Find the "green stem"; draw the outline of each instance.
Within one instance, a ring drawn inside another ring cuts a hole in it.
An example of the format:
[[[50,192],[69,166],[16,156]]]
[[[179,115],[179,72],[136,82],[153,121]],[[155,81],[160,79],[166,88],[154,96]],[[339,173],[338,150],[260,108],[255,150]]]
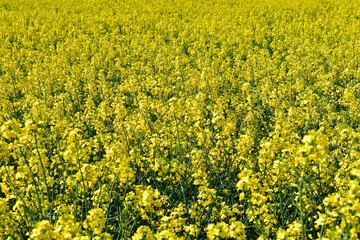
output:
[[[303,191],[305,186],[305,182],[304,177],[306,170],[308,162],[308,158],[306,158],[305,164],[303,169],[301,173],[301,176],[299,186],[299,192],[300,210],[300,216],[302,228],[302,240],[306,239],[306,230],[305,226],[306,224],[306,220],[304,217],[304,205],[302,197],[303,197]]]
[[[325,216],[325,218],[324,222],[321,228],[320,235],[320,240],[323,236],[324,232],[327,218],[327,213]],[[326,213],[326,211],[324,212]]]
[[[36,196],[38,200],[39,204],[38,205],[38,211],[41,212],[42,216],[43,215],[45,214],[42,212],[43,207],[42,206],[44,202],[44,198],[41,190],[34,176],[34,174],[32,170],[28,160],[27,160],[26,156],[23,152],[21,148],[20,150],[21,154],[24,159],[25,163],[25,164],[29,169],[31,173],[31,178],[35,186],[36,192]],[[41,194],[41,200],[40,198],[39,191]],[[34,205],[36,206],[35,202]]]
[[[49,187],[46,176],[45,168],[42,161],[41,156],[38,145],[38,141],[37,138],[36,133],[34,134],[36,150],[37,152],[39,161],[43,176],[44,180],[47,193],[47,195],[46,193],[49,203],[50,205],[51,203],[50,192]],[[52,209],[52,207],[49,208]]]

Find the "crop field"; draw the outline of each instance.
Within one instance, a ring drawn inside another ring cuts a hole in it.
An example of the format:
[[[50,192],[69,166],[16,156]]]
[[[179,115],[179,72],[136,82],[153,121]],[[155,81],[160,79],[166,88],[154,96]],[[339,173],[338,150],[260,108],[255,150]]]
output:
[[[0,0],[0,239],[66,240],[139,239],[211,239],[294,239],[360,239],[360,2],[355,0],[57,0]]]

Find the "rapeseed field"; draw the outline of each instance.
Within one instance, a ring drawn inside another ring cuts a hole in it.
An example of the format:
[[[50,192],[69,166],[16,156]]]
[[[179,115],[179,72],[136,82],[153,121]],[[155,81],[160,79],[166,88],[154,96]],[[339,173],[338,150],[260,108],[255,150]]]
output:
[[[259,239],[360,239],[360,1],[349,0],[95,0],[0,0],[0,239],[74,239],[78,240],[103,239]]]

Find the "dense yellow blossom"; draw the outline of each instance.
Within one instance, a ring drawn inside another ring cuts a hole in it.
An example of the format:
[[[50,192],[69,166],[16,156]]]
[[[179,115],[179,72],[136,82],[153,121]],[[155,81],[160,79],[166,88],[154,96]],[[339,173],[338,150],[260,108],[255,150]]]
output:
[[[0,239],[192,239],[360,239],[360,2],[355,0],[253,0],[165,0],[0,0]]]

